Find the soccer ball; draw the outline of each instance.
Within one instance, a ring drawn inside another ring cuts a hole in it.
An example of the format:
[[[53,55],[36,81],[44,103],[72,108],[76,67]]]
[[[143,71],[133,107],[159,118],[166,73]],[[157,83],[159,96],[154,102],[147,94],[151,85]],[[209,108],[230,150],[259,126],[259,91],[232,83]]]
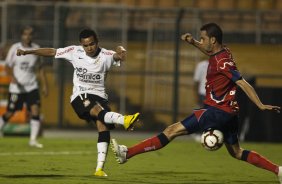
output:
[[[212,151],[218,150],[223,144],[224,137],[222,132],[218,130],[210,129],[206,130],[208,131],[203,132],[202,136],[201,137],[201,143],[203,147],[207,150]]]

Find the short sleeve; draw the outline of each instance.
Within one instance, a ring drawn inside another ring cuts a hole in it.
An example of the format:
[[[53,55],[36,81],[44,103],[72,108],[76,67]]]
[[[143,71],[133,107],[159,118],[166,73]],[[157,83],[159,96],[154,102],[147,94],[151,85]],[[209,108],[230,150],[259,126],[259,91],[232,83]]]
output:
[[[120,61],[114,61],[113,54],[114,56],[115,52],[111,50],[109,50],[103,49],[102,53],[105,57],[105,63],[103,63],[107,66],[106,67],[108,71],[112,66],[120,66]]]
[[[223,74],[227,77],[234,82],[235,82],[240,79],[242,78],[242,77],[236,66],[235,62],[232,60],[228,59],[224,59],[220,61],[218,65],[218,71]]]
[[[73,60],[73,55],[75,48],[75,46],[67,46],[69,47],[62,48],[58,48],[56,51],[56,53],[55,58],[58,59],[65,59],[69,61]]]
[[[5,60],[5,65],[11,67],[12,67],[15,61],[16,56],[17,57],[16,55],[17,47],[16,45],[12,45],[8,52],[8,53]]]

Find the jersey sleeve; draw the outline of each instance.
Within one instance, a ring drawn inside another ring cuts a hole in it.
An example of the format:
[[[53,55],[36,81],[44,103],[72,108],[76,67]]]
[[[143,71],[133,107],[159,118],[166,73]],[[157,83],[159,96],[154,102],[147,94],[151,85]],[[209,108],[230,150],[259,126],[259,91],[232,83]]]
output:
[[[235,82],[240,79],[242,78],[242,77],[236,66],[235,62],[233,60],[229,59],[222,59],[218,64],[218,71],[227,77],[234,82]]]
[[[69,61],[72,61],[73,59],[73,54],[75,50],[75,46],[67,46],[69,47],[62,48],[58,48],[56,51],[56,53],[55,58],[58,59],[65,59]]]
[[[113,56],[115,53],[114,51],[110,50],[103,50],[103,54],[104,54],[106,59],[105,64],[108,71],[112,66],[120,66],[120,61],[115,61],[113,57]]]
[[[12,45],[8,52],[8,53],[5,60],[5,65],[11,67],[12,67],[15,61],[16,56],[17,58],[16,53],[17,49],[16,45]]]

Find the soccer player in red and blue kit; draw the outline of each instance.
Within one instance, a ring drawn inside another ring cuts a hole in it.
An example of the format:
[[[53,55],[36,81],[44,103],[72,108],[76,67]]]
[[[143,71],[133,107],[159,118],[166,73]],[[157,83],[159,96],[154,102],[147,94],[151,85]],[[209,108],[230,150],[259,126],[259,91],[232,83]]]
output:
[[[182,40],[194,46],[210,57],[209,62],[206,79],[206,98],[203,108],[195,110],[193,114],[181,121],[168,126],[163,132],[156,136],[145,140],[134,146],[129,148],[123,145],[119,145],[115,139],[112,140],[112,148],[116,156],[117,160],[120,164],[124,163],[132,157],[138,154],[157,150],[162,148],[172,141],[175,137],[183,135],[190,134],[200,131],[204,131],[208,129],[217,129],[222,131],[224,135],[224,143],[230,155],[235,158],[246,162],[253,165],[270,171],[277,175],[281,184],[282,184],[282,167],[275,164],[270,161],[256,152],[247,150],[240,147],[238,136],[238,115],[239,107],[235,99],[236,89],[238,85],[241,88],[253,103],[261,110],[273,110],[280,114],[280,106],[264,105],[260,100],[252,86],[247,82],[243,78],[237,69],[235,62],[229,49],[222,44],[222,36],[223,34],[221,29],[216,23],[209,23],[202,26],[200,30],[200,41],[195,40],[190,33],[183,34],[181,37]]]

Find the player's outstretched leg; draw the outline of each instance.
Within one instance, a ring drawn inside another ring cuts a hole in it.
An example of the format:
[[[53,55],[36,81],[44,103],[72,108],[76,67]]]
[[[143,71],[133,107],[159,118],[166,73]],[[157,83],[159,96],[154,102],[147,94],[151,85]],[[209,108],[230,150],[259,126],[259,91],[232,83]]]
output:
[[[114,139],[112,139],[111,142],[111,147],[116,157],[117,162],[120,164],[122,164],[126,162],[127,160],[126,156],[127,154],[128,149],[127,148],[125,145],[118,145],[117,141]]]
[[[123,145],[119,145],[115,139],[112,139],[111,144],[112,149],[117,159],[118,163],[122,164],[126,162],[127,160],[128,159],[138,154],[145,153],[145,152],[154,151],[160,149],[164,147],[170,142],[168,138],[164,133],[160,133],[159,135],[152,137],[141,142],[129,148]]]

